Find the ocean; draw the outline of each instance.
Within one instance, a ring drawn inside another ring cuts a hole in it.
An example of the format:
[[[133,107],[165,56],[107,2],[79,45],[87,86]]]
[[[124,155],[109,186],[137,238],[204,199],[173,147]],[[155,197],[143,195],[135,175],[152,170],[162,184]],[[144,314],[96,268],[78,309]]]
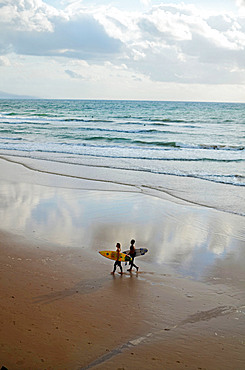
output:
[[[80,165],[90,165],[107,168],[133,171],[137,174],[156,174],[164,176],[168,175],[176,178],[191,178],[209,182],[229,185],[234,189],[245,186],[245,104],[233,103],[172,102],[156,101],[59,100],[2,100],[0,102],[0,154]]]

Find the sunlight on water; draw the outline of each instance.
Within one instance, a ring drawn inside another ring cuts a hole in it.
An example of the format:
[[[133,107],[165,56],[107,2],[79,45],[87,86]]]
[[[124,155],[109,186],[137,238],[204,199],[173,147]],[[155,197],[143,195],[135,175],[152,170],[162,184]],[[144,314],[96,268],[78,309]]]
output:
[[[172,268],[180,274],[190,276],[196,279],[206,279],[212,270],[212,276],[218,276],[216,269],[223,271],[222,266],[231,263],[234,271],[241,273],[245,260],[244,242],[245,238],[245,222],[243,217],[236,216],[203,209],[199,207],[179,205],[139,194],[111,193],[73,189],[52,188],[43,186],[20,183],[7,183],[1,180],[0,205],[0,214],[1,230],[6,229],[18,234],[32,236],[63,246],[70,247],[85,248],[95,255],[99,250],[114,249],[115,243],[119,241],[124,248],[128,247],[131,238],[135,238],[139,247],[146,247],[150,251],[140,260],[148,270],[154,266],[165,271]]]

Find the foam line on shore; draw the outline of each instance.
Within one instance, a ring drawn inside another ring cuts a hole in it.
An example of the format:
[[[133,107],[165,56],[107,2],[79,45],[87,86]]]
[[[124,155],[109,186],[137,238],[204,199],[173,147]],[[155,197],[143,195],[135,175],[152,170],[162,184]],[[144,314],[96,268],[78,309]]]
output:
[[[69,174],[66,174],[58,172],[46,170],[39,169],[25,163],[4,157],[5,156],[0,156],[0,159],[13,163],[18,164],[29,170],[38,172],[39,173],[49,174],[52,175],[65,177],[73,179],[79,179],[87,181],[92,181],[104,183],[116,184],[116,185],[137,187],[137,186],[121,182],[113,180],[91,178],[83,176],[77,176]]]

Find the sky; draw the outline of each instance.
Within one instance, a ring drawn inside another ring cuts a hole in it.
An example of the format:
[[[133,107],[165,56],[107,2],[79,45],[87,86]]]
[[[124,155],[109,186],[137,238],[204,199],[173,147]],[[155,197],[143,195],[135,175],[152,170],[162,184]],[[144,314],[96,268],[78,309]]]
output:
[[[17,95],[61,99],[106,99],[200,101],[245,102],[245,0],[186,0],[182,1],[118,0],[113,1],[101,0],[0,0],[0,92]]]

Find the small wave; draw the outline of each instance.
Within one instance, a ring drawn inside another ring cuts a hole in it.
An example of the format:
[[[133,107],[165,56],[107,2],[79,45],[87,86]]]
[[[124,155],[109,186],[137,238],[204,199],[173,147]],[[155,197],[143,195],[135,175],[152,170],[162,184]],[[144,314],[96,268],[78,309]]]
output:
[[[153,146],[180,148],[180,144],[179,146],[176,142],[169,142],[153,141],[137,140],[133,140],[129,138],[110,137],[92,136],[91,137],[83,138],[83,140],[88,141],[95,141],[93,142],[100,141],[118,143],[127,142],[133,144],[147,146]]]
[[[21,138],[7,137],[0,137],[0,140],[2,140],[6,141],[7,140],[11,142],[12,141],[20,141],[24,139]]]
[[[200,156],[196,157],[189,157],[188,152],[180,151],[177,144],[174,142],[161,143],[161,149],[157,149],[157,147],[148,148],[137,146],[129,146],[126,151],[125,140],[131,140],[129,139],[121,139],[122,145],[118,145],[119,139],[117,143],[112,143],[110,138],[107,144],[105,139],[100,137],[101,143],[90,143],[90,139],[84,142],[70,143],[66,142],[54,143],[51,142],[44,145],[41,143],[34,144],[30,142],[24,142],[20,137],[14,138],[5,138],[3,137],[0,143],[0,149],[5,150],[21,150],[27,152],[35,152],[39,151],[45,153],[50,153],[71,154],[81,156],[93,156],[100,158],[125,159],[134,161],[137,160],[144,160],[148,162],[150,167],[152,167],[151,163],[155,162],[161,163],[159,162],[192,163],[190,162],[199,163],[209,162],[212,163],[241,163],[245,162],[245,158],[217,158]],[[22,140],[22,144],[13,143],[14,140]],[[175,148],[172,151],[171,148]]]
[[[122,130],[105,128],[97,127],[98,128],[84,127],[77,127],[79,128],[74,128],[74,131],[95,131],[113,133],[113,132],[116,133],[144,133],[159,132],[158,130],[154,129],[147,129],[129,130]]]
[[[153,146],[158,147],[168,147],[188,149],[197,150],[212,150],[235,151],[243,151],[245,148],[244,146],[231,146],[215,144],[213,145],[209,145],[201,144],[196,146],[188,145],[180,143],[176,143],[175,141],[163,141],[151,140],[135,139],[124,137],[117,137],[113,136],[109,137],[105,136],[97,136],[93,136],[85,137],[76,137],[86,141],[92,141],[96,142],[101,141],[118,143],[122,142],[134,144],[149,147]],[[134,133],[134,131],[106,130],[108,129],[96,129],[96,131],[112,132],[127,133]],[[149,130],[140,130],[135,133],[144,133],[155,132]],[[178,133],[174,133],[175,135]]]
[[[158,126],[167,126],[176,127],[174,126],[184,128],[198,129],[199,128],[195,125],[192,125],[186,122],[185,124],[179,125],[173,125],[174,122],[176,124],[181,123],[185,123],[181,121],[176,121],[176,120],[174,121],[168,121],[164,122],[158,121],[159,122],[154,121],[156,122],[151,122],[151,125]]]
[[[48,121],[32,121],[34,120],[26,121],[22,121],[17,120],[13,121],[7,121],[3,122],[3,121],[0,123],[11,126],[12,125],[29,125],[27,126],[33,125],[37,126],[39,125],[43,126],[44,125],[50,125],[50,122]]]
[[[158,132],[158,130],[151,129],[147,130],[119,130],[98,128],[94,129],[89,127],[78,127],[80,128],[75,128],[74,130],[69,128],[69,132],[62,134],[56,134],[55,137],[75,140],[79,139],[80,140],[95,140],[111,139],[103,136],[99,137],[98,136],[94,136],[90,138],[84,138],[79,135],[79,132],[92,132],[90,133],[94,135],[97,132],[101,132],[105,134],[110,134],[110,135],[114,133],[127,134],[147,134],[155,132]],[[58,129],[60,130],[58,131],[67,131],[67,127],[62,127]],[[120,138],[115,138],[113,139],[117,140]]]
[[[158,122],[156,123],[160,122],[161,124],[161,122],[166,123],[193,123],[196,121],[189,121],[181,119],[165,118],[151,118],[147,120],[150,122]]]
[[[223,144],[217,144],[209,145],[201,144],[198,146],[202,149],[206,149],[219,150],[231,150],[240,151],[245,149],[245,147],[243,146],[230,146]]]
[[[135,121],[117,121],[116,123],[120,125],[138,125],[142,126],[143,122]]]
[[[13,123],[14,125],[15,121],[0,121],[1,124],[8,125]]]
[[[92,119],[76,118],[68,118],[64,119],[61,119],[61,121],[68,122],[86,122],[90,123],[88,122],[101,123],[112,123],[115,121],[111,120],[96,119]]]
[[[34,115],[32,116],[45,117],[55,117],[58,115],[51,114],[51,115],[47,113],[33,113],[35,114],[30,114],[31,116]]]
[[[111,116],[114,118],[118,120],[119,118],[119,120],[124,119],[138,120],[139,121],[145,120],[145,117],[141,116],[125,115],[114,115],[116,116]]]
[[[2,117],[17,117],[20,119],[26,119],[26,120],[35,118],[35,117],[39,118],[39,116],[42,120],[42,118],[51,119],[51,120],[56,118],[59,117],[60,117],[60,115],[53,113],[40,113],[36,112],[32,113],[28,112],[2,112]],[[28,123],[27,121],[26,123]]]
[[[120,119],[127,119],[131,118],[131,115],[115,115],[117,116],[113,116],[113,118]]]
[[[163,147],[167,147],[180,148],[181,146],[175,142],[166,142],[152,141],[148,141],[136,140],[132,142],[135,144],[146,145],[148,145],[146,146],[151,145]]]
[[[167,175],[181,177],[186,177],[195,178],[201,180],[233,186],[238,186],[245,187],[245,177],[241,175],[225,175],[211,174],[197,173],[181,173],[178,171],[169,171],[159,170],[149,167],[140,168],[137,164],[129,166],[130,168],[124,166],[122,161],[120,166],[118,163],[111,162],[109,165],[109,163],[102,165],[102,167],[106,167],[114,169],[120,169],[133,171],[140,172],[152,173],[162,175]],[[45,150],[47,151],[39,150],[35,151],[37,152],[32,152],[31,155],[32,158],[40,159],[37,153],[43,153],[64,154],[64,151],[60,152],[59,150],[55,151]],[[97,154],[79,154],[78,157],[92,157],[97,158]],[[83,163],[69,162],[69,156],[65,162],[63,155],[61,161],[65,163],[77,164],[83,165]],[[46,157],[42,158],[49,161],[59,161],[57,157],[53,160],[51,156]],[[102,155],[101,158],[109,158],[118,159],[109,155]],[[26,157],[25,150],[22,150],[24,158]],[[30,158],[30,152],[26,155]],[[245,216],[244,212],[239,215]],[[162,190],[157,188],[156,188],[156,190]],[[97,165],[93,165],[93,166],[97,167]],[[1,153],[4,155],[6,153]],[[70,152],[66,154],[71,154]],[[236,213],[235,211],[231,213]],[[101,167],[99,164],[98,167]],[[16,155],[19,156],[20,154]]]
[[[9,129],[0,129],[0,133],[3,134],[4,133],[8,133],[12,134],[13,132],[13,130]],[[11,139],[10,137],[9,139]]]
[[[236,179],[241,180],[241,181],[245,180],[245,176],[238,174],[231,174],[227,175],[221,174],[223,175],[215,174],[216,175],[212,174],[205,174],[205,177],[214,178],[212,177],[219,178]]]
[[[5,115],[8,116],[32,116],[49,117],[50,115],[46,113],[37,113],[37,112],[33,114],[31,114],[27,112],[23,113],[19,112],[6,112]],[[53,115],[50,116],[53,117]]]

